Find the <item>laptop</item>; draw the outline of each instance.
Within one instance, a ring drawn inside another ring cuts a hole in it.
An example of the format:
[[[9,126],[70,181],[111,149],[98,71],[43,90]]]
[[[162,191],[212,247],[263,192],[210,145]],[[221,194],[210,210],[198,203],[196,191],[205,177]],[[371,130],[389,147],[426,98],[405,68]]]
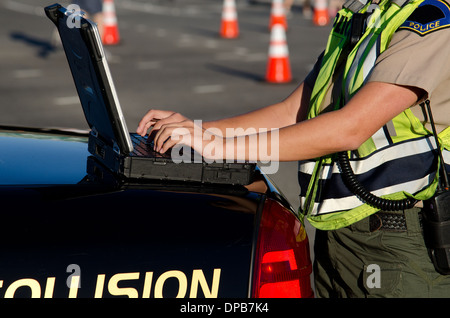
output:
[[[82,13],[70,11],[57,3],[45,8],[46,15],[57,27],[86,120],[90,128],[88,149],[97,165],[99,163],[118,177],[126,179],[169,180],[200,182],[205,183],[236,184],[245,185],[252,183],[255,172],[256,164],[247,162],[221,162],[206,163],[204,159],[194,160],[194,152],[190,153],[192,160],[174,161],[169,154],[160,154],[154,151],[150,139],[128,131],[110,71],[96,24],[83,17]],[[88,162],[92,162],[92,157]]]

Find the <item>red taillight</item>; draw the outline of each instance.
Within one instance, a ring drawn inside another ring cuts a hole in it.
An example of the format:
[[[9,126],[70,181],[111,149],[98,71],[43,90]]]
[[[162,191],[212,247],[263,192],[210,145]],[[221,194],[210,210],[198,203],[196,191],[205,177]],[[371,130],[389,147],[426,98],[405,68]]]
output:
[[[267,199],[262,213],[255,256],[252,290],[252,297],[259,298],[270,298],[313,297],[310,280],[310,276],[312,268],[309,251],[309,245],[305,230],[298,219],[289,211],[277,202]]]

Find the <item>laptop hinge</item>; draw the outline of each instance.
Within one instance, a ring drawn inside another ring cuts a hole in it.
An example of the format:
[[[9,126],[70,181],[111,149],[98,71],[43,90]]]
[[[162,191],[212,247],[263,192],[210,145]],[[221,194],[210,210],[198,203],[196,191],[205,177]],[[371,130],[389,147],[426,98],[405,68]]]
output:
[[[80,8],[78,5],[74,4],[68,6],[65,12],[65,15],[71,18],[80,17],[80,18],[84,18],[86,15],[86,14],[83,10],[82,12]]]

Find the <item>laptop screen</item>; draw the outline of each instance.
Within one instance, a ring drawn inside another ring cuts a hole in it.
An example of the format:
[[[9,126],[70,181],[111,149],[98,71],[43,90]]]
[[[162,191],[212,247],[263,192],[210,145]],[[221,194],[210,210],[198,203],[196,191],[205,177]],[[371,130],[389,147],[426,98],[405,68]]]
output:
[[[58,7],[56,21],[49,16],[55,23],[59,31],[64,49],[87,122],[93,133],[118,152],[122,154],[129,154],[133,148],[115,89],[96,25],[90,21],[68,11],[62,7]]]

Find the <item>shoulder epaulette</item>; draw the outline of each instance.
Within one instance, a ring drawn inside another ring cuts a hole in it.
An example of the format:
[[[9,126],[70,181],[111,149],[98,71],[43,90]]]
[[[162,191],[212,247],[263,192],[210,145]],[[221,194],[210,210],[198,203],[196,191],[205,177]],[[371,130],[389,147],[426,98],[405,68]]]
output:
[[[399,28],[399,30],[409,30],[414,32],[422,36],[441,29],[450,27],[450,8],[449,4],[442,0],[426,0],[419,5],[419,6],[406,20]]]

